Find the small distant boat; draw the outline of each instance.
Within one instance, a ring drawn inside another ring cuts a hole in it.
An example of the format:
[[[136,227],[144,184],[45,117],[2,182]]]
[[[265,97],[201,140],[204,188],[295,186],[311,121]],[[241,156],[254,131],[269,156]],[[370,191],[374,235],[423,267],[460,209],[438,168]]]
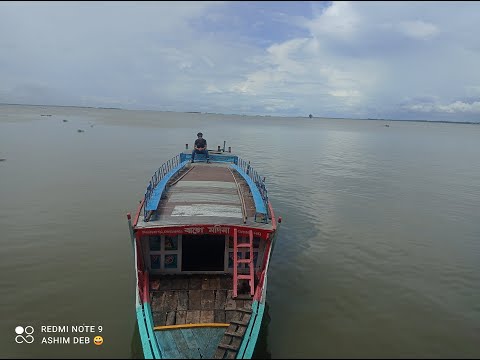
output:
[[[233,154],[230,148],[225,152],[225,141],[223,149],[209,150],[210,163],[206,162],[205,155],[199,154],[195,156],[195,163],[190,163],[191,155],[186,144],[186,150],[160,166],[149,182],[132,223],[131,215],[127,214],[135,259],[136,273],[136,315],[143,351],[145,358],[251,358],[257,341],[265,307],[268,267],[281,219],[276,219],[268,195],[264,177],[260,177],[248,162]]]

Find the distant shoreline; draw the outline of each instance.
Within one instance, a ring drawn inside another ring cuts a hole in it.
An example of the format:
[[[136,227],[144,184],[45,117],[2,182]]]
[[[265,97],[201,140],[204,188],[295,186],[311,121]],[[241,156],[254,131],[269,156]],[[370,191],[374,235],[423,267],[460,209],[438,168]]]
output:
[[[128,110],[129,109],[125,109],[113,107],[101,107],[85,106],[65,105],[48,105],[30,104],[10,103],[0,103],[0,105],[26,106],[45,107],[54,107],[75,108],[96,109],[106,109],[123,110]]]
[[[203,114],[226,115],[261,117],[286,117],[295,118],[318,119],[327,119],[350,120],[358,120],[381,121],[387,122],[391,121],[400,122],[411,122],[434,123],[461,124],[476,125],[480,125],[480,121],[476,122],[472,121],[459,121],[437,120],[426,120],[418,119],[414,120],[402,119],[369,118],[355,118],[333,117],[326,117],[312,116],[311,118],[308,116],[290,116],[268,115],[256,115],[234,114],[226,114],[209,112],[191,111],[154,110],[140,109],[133,110],[115,107],[101,107],[87,106],[65,105],[49,105],[10,103],[0,103],[0,105],[17,106],[49,107],[73,108],[86,109],[99,109],[112,110],[135,111],[147,111],[170,112],[194,114]]]

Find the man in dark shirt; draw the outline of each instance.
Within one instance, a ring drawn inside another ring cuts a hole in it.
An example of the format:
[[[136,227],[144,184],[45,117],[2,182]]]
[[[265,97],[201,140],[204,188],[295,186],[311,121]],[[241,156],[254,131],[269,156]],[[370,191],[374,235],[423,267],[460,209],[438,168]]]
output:
[[[204,154],[206,155],[207,163],[209,163],[209,156],[207,148],[207,142],[203,137],[203,135],[200,131],[197,135],[198,138],[195,140],[194,149],[192,152],[192,158],[191,162],[194,163],[195,154]]]

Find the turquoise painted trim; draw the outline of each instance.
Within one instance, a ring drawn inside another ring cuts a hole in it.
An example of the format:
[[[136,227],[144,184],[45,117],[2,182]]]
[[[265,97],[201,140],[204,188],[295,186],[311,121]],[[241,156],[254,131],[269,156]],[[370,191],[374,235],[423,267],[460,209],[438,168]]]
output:
[[[252,304],[252,312],[251,317],[241,344],[236,357],[238,359],[243,359],[247,348],[247,346],[250,340],[250,335],[252,331],[254,324],[255,323],[257,314],[259,302],[255,300]]]
[[[255,319],[255,324],[254,324],[246,350],[243,356],[244,359],[251,359],[255,348],[260,331],[262,321],[265,308],[265,304],[261,302],[258,306],[258,310],[257,315]]]
[[[146,316],[147,326],[148,335],[150,339],[155,339],[154,344],[152,344],[153,352],[154,352],[154,356],[157,360],[162,358],[159,347],[160,346],[156,340],[156,337],[154,331],[154,324],[152,314],[151,307],[149,303],[144,303],[144,312]]]
[[[209,157],[211,162],[233,163],[237,161],[238,157],[234,155],[229,155],[217,154],[209,153]],[[195,161],[198,162],[206,161],[206,155],[204,154],[196,154],[195,157]],[[190,161],[192,156],[190,155],[192,154],[181,154],[181,161],[186,160]]]
[[[267,212],[264,201],[263,201],[262,197],[258,188],[251,178],[238,166],[234,164],[231,164],[230,167],[236,170],[245,180],[249,186],[250,189],[254,200],[256,211],[257,213],[266,214],[267,214]]]
[[[166,185],[171,178],[189,162],[187,161],[183,161],[178,165],[167,173],[157,185],[154,189],[151,196],[145,205],[147,211],[156,211],[161,198],[162,193],[165,189]]]
[[[151,309],[150,304],[144,303],[136,308],[137,322],[139,330],[140,336],[141,341],[145,359],[161,359],[163,358],[153,330],[153,321],[151,313]]]
[[[153,359],[153,354],[151,349],[150,342],[147,331],[145,321],[143,305],[141,305],[136,308],[137,322],[141,339],[144,356],[145,359]]]

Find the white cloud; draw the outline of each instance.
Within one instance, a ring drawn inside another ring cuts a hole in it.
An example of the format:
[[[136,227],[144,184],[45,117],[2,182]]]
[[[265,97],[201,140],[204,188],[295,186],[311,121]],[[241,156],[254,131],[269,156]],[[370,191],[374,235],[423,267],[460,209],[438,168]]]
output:
[[[360,96],[360,92],[357,90],[333,90],[329,92],[332,96],[341,97],[356,97]]]
[[[339,39],[349,38],[355,35],[361,24],[362,20],[360,15],[354,8],[351,2],[347,1],[335,1],[327,8],[321,11],[316,11],[316,17],[306,23],[306,27],[317,37],[321,37],[327,35]]]
[[[425,113],[432,113],[436,112],[441,113],[447,113],[451,114],[458,113],[465,113],[476,114],[480,115],[480,101],[476,101],[471,103],[466,103],[462,101],[456,101],[447,105],[439,104],[423,103],[405,106],[409,110],[417,111]]]
[[[406,35],[415,39],[425,40],[433,37],[439,33],[439,29],[433,24],[421,21],[407,21],[403,22],[400,22],[399,27],[400,31]]]
[[[75,105],[83,99],[82,105],[101,106],[108,103],[128,107],[188,111],[198,109],[212,112],[278,114],[354,117],[412,117],[438,113],[472,116],[478,113],[480,73],[477,69],[480,62],[480,4],[473,2],[314,2],[301,16],[293,3],[221,2],[142,2],[0,3],[0,102],[25,102]],[[248,9],[248,18],[242,15]]]
[[[212,84],[208,84],[205,91],[209,94],[222,93],[222,90],[221,90],[216,86]]]

